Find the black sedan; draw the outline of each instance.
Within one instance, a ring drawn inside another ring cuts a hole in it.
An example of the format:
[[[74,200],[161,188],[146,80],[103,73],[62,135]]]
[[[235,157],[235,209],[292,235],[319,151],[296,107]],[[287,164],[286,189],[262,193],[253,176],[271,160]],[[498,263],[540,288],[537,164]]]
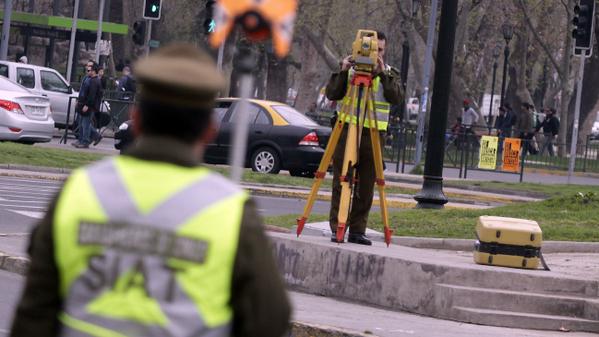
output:
[[[317,169],[321,160],[331,132],[330,128],[320,126],[312,120],[286,104],[260,100],[250,100],[249,109],[245,111],[239,111],[239,100],[235,98],[217,99],[215,114],[219,127],[218,135],[212,143],[208,145],[205,155],[205,162],[215,164],[227,164],[232,141],[231,137],[235,122],[240,113],[248,113],[250,122],[246,160],[246,167],[251,167],[254,171],[275,174],[282,170],[289,170],[291,175],[312,177]]]

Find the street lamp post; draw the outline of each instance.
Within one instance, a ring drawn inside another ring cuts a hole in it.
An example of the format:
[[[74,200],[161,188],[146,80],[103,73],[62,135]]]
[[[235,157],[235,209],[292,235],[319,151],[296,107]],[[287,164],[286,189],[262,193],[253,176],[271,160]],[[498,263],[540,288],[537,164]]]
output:
[[[503,77],[502,82],[501,101],[500,105],[503,106],[505,97],[506,83],[508,64],[508,60],[510,52],[509,47],[509,43],[513,36],[514,28],[510,23],[507,22],[502,25],[502,32],[505,42],[506,42],[504,50],[504,58]]]
[[[494,62],[493,67],[492,83],[491,94],[489,112],[488,122],[489,134],[490,135],[492,131],[492,113],[494,97],[495,84],[496,78],[496,74],[498,66],[498,58],[500,55],[500,47],[496,46],[493,51]]]
[[[457,15],[458,1],[443,1],[442,5],[437,48],[437,55],[433,85],[433,95],[431,108],[430,127],[428,138],[422,190],[414,198],[418,203],[417,208],[442,208],[448,201],[443,192],[443,168],[445,141],[445,131],[447,120],[447,113],[449,102],[449,96],[453,65],[455,34],[457,22]]]

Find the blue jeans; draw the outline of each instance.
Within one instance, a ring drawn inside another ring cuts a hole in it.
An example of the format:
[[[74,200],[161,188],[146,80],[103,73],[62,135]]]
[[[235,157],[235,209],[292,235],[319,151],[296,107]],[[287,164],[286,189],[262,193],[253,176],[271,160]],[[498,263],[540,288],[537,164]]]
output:
[[[82,144],[89,145],[92,139],[98,139],[100,135],[92,124],[91,113],[87,115],[79,115],[79,143]]]

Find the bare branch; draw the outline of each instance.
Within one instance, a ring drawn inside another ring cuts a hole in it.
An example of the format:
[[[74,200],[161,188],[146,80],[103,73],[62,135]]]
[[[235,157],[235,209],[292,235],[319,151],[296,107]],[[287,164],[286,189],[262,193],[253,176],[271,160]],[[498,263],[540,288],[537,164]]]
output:
[[[315,33],[305,26],[301,26],[300,28],[305,34],[309,41],[331,70],[337,69],[339,65],[338,61],[339,57],[335,56],[332,52],[326,45],[323,38]]]
[[[538,33],[537,29],[533,26],[530,16],[528,15],[528,11],[525,4],[524,4],[523,0],[517,0],[517,3],[521,10],[524,16],[526,25],[531,30],[536,41],[541,47],[552,64],[556,71],[561,81],[565,81],[564,75],[561,68],[558,64],[555,58],[552,54],[549,48],[545,42],[541,38]]]
[[[568,15],[569,18],[570,16],[570,5],[568,0],[560,0],[560,1],[564,7]]]

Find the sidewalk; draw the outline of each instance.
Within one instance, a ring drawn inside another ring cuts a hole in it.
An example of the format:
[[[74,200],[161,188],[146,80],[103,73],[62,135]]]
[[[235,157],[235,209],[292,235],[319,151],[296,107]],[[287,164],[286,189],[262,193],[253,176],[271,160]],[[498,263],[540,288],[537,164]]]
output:
[[[292,336],[355,337],[389,337],[402,335],[444,337],[483,336],[493,337],[526,336],[535,337],[560,335],[569,330],[599,331],[599,253],[554,253],[546,255],[552,271],[514,269],[476,265],[472,261],[472,255],[469,251],[418,249],[393,245],[389,248],[378,242],[371,247],[349,244],[333,244],[326,238],[303,236],[298,239],[293,235],[269,232],[276,256],[284,278],[291,290],[290,295],[294,308]],[[23,275],[28,265],[28,259],[10,254],[0,255],[0,268]],[[0,251],[10,251],[12,243],[0,235]],[[430,246],[438,245],[438,239],[420,239]],[[569,336],[584,337],[593,335],[586,333],[568,333]],[[483,324],[488,326],[460,323],[453,320]],[[550,331],[524,330],[519,328],[554,330]],[[514,330],[492,326],[519,327]]]
[[[470,336],[503,337],[523,336],[532,337],[564,337],[564,332],[556,332],[532,330],[511,329],[477,325],[445,320],[441,320],[402,312],[386,310],[379,308],[319,296],[296,292],[290,293],[294,309],[294,320],[314,324],[344,328],[352,331],[364,333],[357,336],[370,337],[378,336],[383,337],[412,336],[419,337],[463,337]],[[589,337],[595,335],[590,333],[578,333],[572,332],[567,334],[568,337]]]

